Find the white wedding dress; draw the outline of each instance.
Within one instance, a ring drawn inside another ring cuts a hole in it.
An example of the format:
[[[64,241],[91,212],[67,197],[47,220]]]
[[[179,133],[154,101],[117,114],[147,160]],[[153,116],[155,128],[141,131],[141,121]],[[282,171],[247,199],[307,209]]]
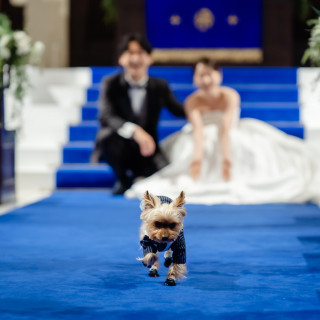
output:
[[[194,149],[192,127],[189,123],[180,131],[163,140],[161,146],[170,163],[168,166],[151,176],[136,183],[126,192],[125,196],[141,198],[146,190],[156,195],[164,195],[174,198],[178,196],[181,190],[185,191],[187,203],[212,204],[222,203],[239,204],[249,204],[283,202],[300,203],[310,201],[320,203],[320,152],[312,148],[301,139],[288,135],[264,122],[253,119],[239,119],[237,114],[231,133],[231,157],[232,165],[230,181],[225,181],[222,176],[222,161],[218,134],[223,112],[215,110],[204,114],[203,119],[205,126],[204,158],[200,178],[194,181],[189,174],[189,166],[193,157]]]

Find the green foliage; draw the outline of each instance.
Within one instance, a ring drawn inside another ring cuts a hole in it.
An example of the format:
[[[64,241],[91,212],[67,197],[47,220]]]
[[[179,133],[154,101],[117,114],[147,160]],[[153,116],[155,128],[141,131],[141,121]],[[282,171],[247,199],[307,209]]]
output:
[[[316,13],[318,14],[318,18],[316,19],[311,19],[307,21],[307,25],[311,27],[309,40],[308,41],[308,47],[304,53],[304,54],[301,61],[302,64],[306,64],[309,60],[311,65],[311,66],[318,67],[320,67],[320,10],[313,8]]]
[[[307,20],[311,12],[311,9],[310,0],[295,0],[295,7],[296,15],[299,20],[303,22]]]
[[[116,20],[117,16],[116,0],[101,0],[101,6],[104,11],[105,15],[104,16],[104,21],[106,25],[113,23]]]
[[[318,15],[319,17],[320,15],[320,10],[316,9],[318,8],[313,7],[313,9]]]
[[[11,22],[9,18],[4,14],[0,13],[0,27],[4,30],[2,31],[9,32],[11,31]]]

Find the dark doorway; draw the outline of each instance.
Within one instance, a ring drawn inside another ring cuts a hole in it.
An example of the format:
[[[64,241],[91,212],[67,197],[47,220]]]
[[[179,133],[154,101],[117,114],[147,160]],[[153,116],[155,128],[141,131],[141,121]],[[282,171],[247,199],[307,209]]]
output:
[[[101,4],[101,0],[70,0],[70,66],[97,66],[110,65],[114,64],[115,57],[116,22],[105,23],[104,18],[104,12]]]
[[[12,6],[9,2],[9,0],[0,0],[0,12],[6,14],[10,19],[12,23],[12,29],[15,30],[19,30],[23,29],[23,8],[21,7],[16,7]]]
[[[78,0],[70,0],[70,66],[100,66],[113,65],[117,64],[117,45],[124,34],[135,32],[145,34],[145,0],[114,0],[116,16],[113,22],[105,22],[105,12],[102,5],[102,0],[81,0],[81,6]]]

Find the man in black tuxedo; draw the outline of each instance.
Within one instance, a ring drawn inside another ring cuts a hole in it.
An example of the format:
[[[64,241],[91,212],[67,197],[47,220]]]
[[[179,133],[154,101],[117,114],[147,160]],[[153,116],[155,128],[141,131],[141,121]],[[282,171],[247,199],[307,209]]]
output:
[[[148,70],[152,62],[151,53],[152,47],[140,34],[133,34],[125,37],[120,47],[119,64],[123,67],[124,72],[104,79],[99,101],[99,119],[101,126],[97,134],[96,145],[91,158],[92,162],[104,160],[113,168],[118,180],[113,190],[113,194],[123,194],[132,184],[135,178],[149,176],[168,164],[167,160],[161,152],[158,145],[157,128],[161,108],[165,106],[174,114],[178,116],[185,116],[183,106],[175,99],[165,80],[148,76]]]

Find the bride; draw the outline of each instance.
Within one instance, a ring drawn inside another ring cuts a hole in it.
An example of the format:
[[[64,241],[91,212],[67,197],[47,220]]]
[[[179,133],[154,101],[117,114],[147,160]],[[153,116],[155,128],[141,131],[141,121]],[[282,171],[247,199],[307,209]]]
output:
[[[240,109],[240,98],[238,93],[231,88],[220,86],[222,77],[220,72],[209,59],[204,58],[197,63],[195,68],[194,81],[198,89],[185,100],[185,109],[189,123],[180,131],[166,138],[162,143],[162,147],[170,163],[168,166],[151,176],[134,184],[126,193],[126,197],[141,197],[147,189],[154,194],[175,197],[179,191],[184,190],[186,194],[187,203],[213,204],[218,203],[244,204],[281,202],[291,202],[296,203],[309,201],[320,202],[320,173],[319,152],[310,148],[305,142],[298,138],[290,136],[275,128],[261,121],[254,119],[239,119]]]

